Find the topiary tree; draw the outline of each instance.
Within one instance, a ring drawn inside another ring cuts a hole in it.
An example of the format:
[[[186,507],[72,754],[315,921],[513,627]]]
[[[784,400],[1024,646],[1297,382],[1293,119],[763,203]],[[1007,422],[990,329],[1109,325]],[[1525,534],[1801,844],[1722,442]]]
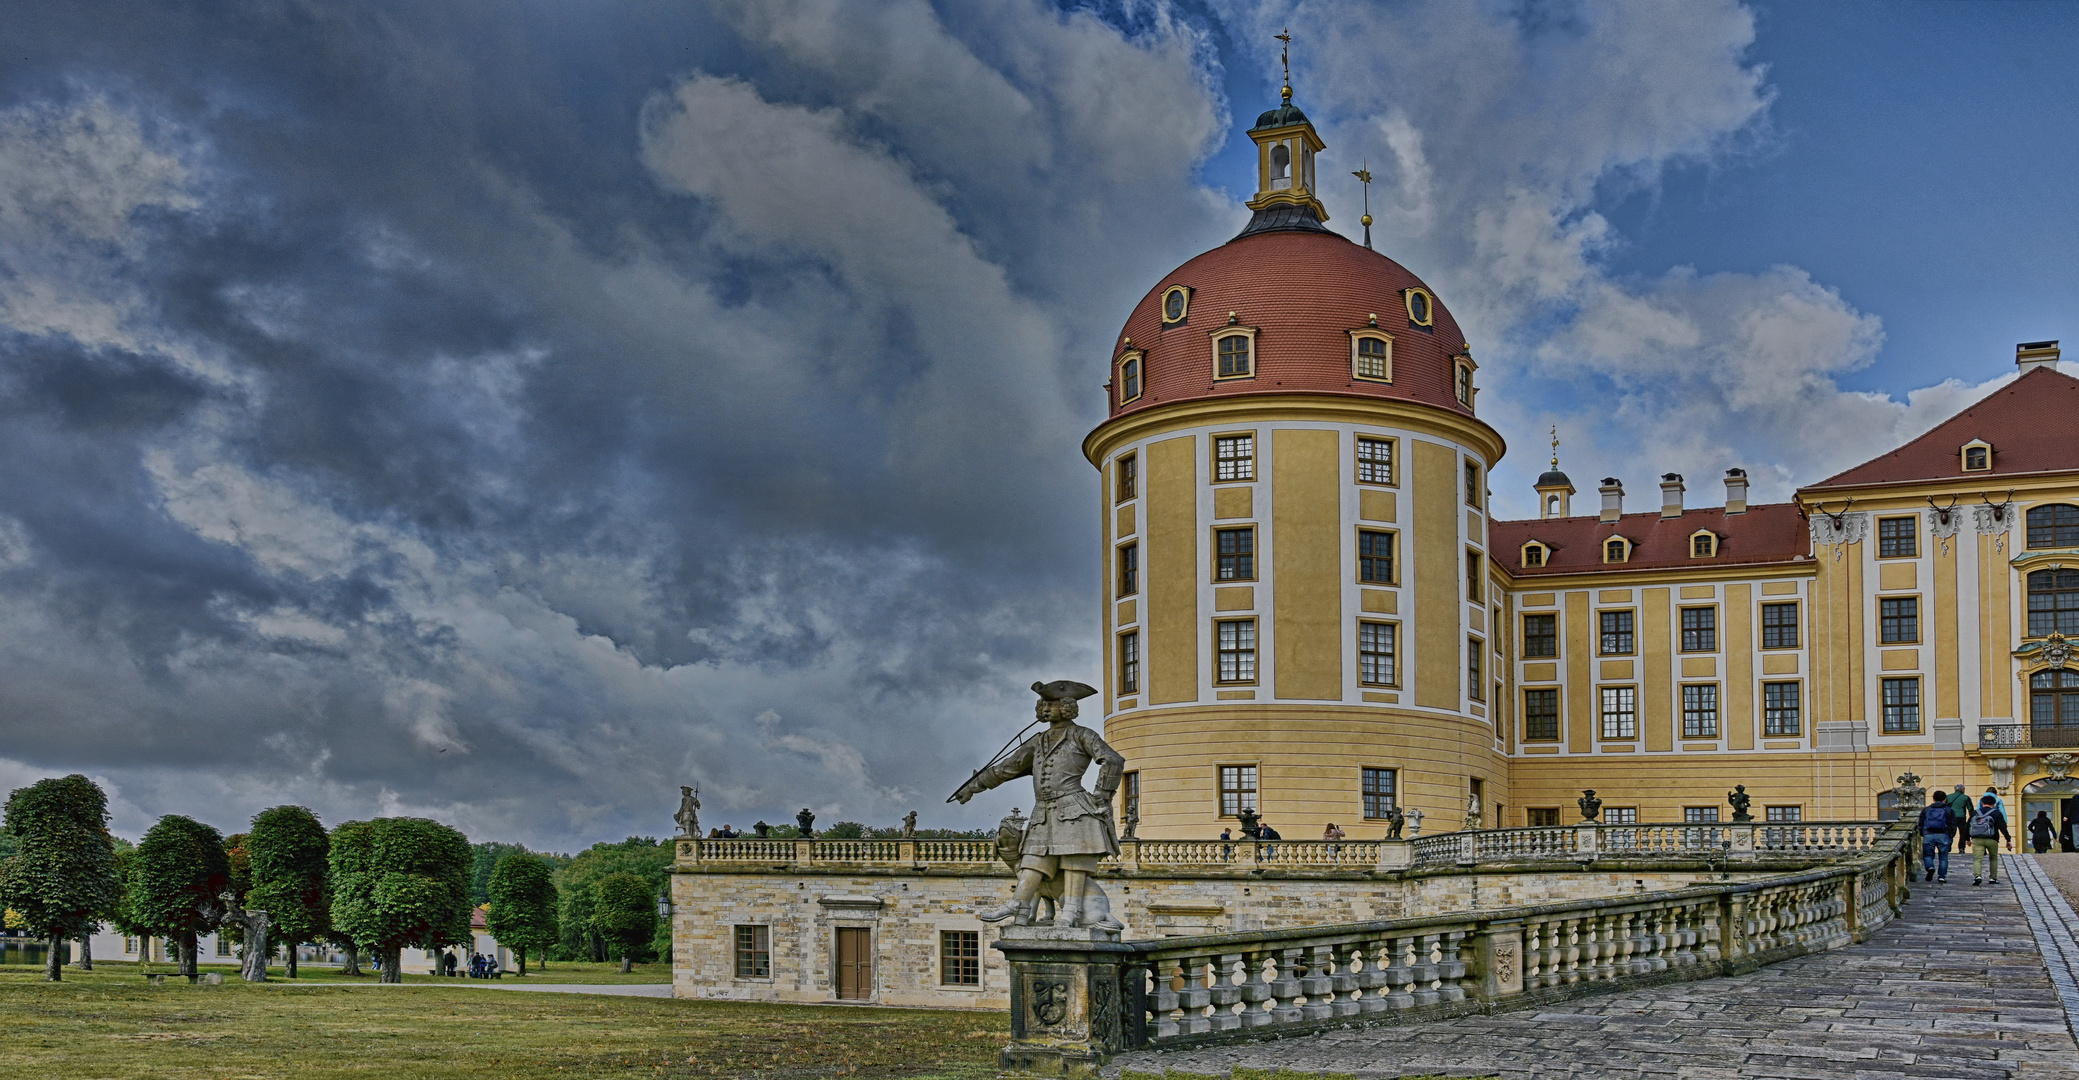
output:
[[[471,850],[462,833],[429,819],[387,818],[342,824],[332,832],[329,862],[333,891],[331,912],[334,928],[380,958],[382,982],[402,982],[397,964],[404,947],[440,948],[469,941]]]
[[[280,806],[264,810],[254,817],[246,844],[252,883],[246,902],[248,908],[266,911],[272,920],[272,931],[287,948],[286,974],[291,978],[298,978],[298,946],[324,938],[331,930],[329,868],[330,839],[315,814],[301,806]]]
[[[0,903],[22,926],[47,939],[46,979],[60,982],[64,941],[89,934],[118,896],[113,841],[107,830],[106,795],[87,776],[76,775],[45,779],[10,793],[0,825],[13,841],[17,852],[0,864]]]
[[[540,956],[559,941],[558,910],[558,892],[547,860],[524,850],[506,853],[498,862],[489,879],[487,890],[490,907],[486,917],[487,929],[498,942],[517,953],[519,975],[526,976],[526,957],[531,948]]]
[[[231,890],[231,867],[222,834],[212,827],[179,814],[162,817],[142,839],[132,860],[127,902],[131,920],[151,934],[167,936],[177,944],[179,972],[192,979],[197,975],[196,937],[216,927],[226,911],[222,897]]]
[[[637,956],[647,954],[657,923],[656,892],[644,878],[632,872],[616,872],[598,880],[592,918],[594,931],[614,955],[621,957],[621,972],[629,973]]]

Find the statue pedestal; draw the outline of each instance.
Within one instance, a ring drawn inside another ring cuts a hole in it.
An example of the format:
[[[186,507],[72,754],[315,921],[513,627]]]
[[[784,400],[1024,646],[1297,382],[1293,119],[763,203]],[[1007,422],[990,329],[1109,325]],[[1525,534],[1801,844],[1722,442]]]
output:
[[[1146,1016],[1144,974],[1133,962],[1137,953],[1121,942],[1118,931],[1048,926],[1008,926],[993,946],[1004,954],[1011,973],[1010,1002],[1012,1041],[1000,1052],[999,1067],[1015,1074],[1076,1077],[1092,1075],[1114,1054],[1141,1042]]]

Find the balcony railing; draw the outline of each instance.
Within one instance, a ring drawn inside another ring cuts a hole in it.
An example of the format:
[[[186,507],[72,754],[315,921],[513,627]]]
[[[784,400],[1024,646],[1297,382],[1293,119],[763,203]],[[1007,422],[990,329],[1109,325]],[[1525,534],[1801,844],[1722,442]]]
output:
[[[2031,724],[2009,724],[2005,725],[1981,725],[1979,729],[1978,747],[1982,750],[2053,749],[2079,748],[2079,725]]]

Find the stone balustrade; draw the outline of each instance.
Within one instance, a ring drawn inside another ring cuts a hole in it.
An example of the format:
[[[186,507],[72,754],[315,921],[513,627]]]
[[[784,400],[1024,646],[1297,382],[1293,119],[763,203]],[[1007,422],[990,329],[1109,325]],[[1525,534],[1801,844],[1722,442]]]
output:
[[[1691,850],[1755,829],[1748,842],[1783,844],[1824,864],[1799,872],[1616,897],[1371,922],[1121,942],[1100,931],[1013,927],[994,945],[1010,960],[1013,1040],[1000,1057],[1003,1067],[1014,1072],[1071,1073],[1088,1070],[1124,1049],[1178,1047],[1254,1036],[1295,1034],[1353,1023],[1407,1022],[1528,1006],[1590,992],[1746,972],[1770,963],[1863,940],[1895,916],[1908,896],[1914,860],[1912,823],[1813,823],[1808,825],[1710,826],[1708,835],[1692,837],[1671,826],[1592,827],[1595,853],[1612,832],[1632,834],[1631,844]],[[1581,829],[1448,834],[1413,841],[1417,859],[1579,857]],[[1574,847],[1551,835],[1507,836],[1575,832]]]

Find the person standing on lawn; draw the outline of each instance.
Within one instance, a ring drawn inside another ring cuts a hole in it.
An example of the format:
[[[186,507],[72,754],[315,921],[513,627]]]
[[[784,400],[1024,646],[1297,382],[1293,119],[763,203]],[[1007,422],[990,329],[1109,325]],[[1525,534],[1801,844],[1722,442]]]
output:
[[[1968,826],[1973,856],[1974,886],[1990,881],[1996,884],[2000,840],[2005,837],[2011,846],[2012,838],[2004,813],[2000,810],[1996,796],[1989,793],[1981,797],[1979,807],[1969,819]]]
[[[1945,794],[1938,789],[1930,794],[1930,803],[1920,812],[1919,829],[1922,835],[1922,860],[1925,880],[1946,883],[1947,865],[1956,827]]]

